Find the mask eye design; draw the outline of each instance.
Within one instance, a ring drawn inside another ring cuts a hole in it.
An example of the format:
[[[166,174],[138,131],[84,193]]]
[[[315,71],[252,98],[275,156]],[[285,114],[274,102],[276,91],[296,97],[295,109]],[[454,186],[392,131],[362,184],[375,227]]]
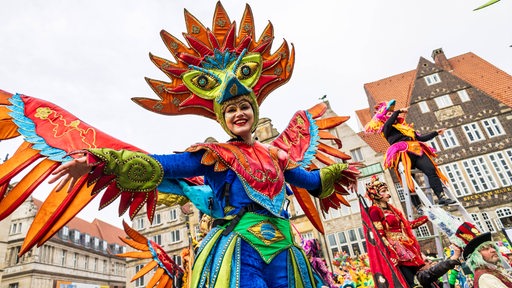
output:
[[[213,89],[219,85],[220,84],[217,80],[217,79],[208,74],[204,73],[195,76],[190,79],[190,82],[197,87],[205,91],[209,91]]]
[[[186,72],[182,77],[183,82],[188,89],[198,96],[204,99],[215,99],[218,88],[221,86],[222,81],[218,75],[213,71],[208,70],[203,68],[194,66],[191,71]]]
[[[247,87],[252,88],[257,82],[261,74],[262,70],[262,56],[258,53],[254,53],[245,55],[245,53],[242,53],[237,60],[230,65],[227,70],[232,72],[237,78],[237,79]]]
[[[235,72],[236,77],[241,80],[249,79],[252,75],[253,76],[257,71],[258,73],[259,63],[250,61],[244,63],[240,66],[238,68]]]

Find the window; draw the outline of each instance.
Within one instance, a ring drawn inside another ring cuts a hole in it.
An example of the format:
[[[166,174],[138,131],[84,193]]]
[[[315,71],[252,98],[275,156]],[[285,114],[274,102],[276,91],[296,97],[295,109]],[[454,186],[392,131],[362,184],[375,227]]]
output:
[[[483,140],[485,139],[482,132],[481,131],[479,125],[476,123],[469,123],[471,124],[464,125],[462,126],[463,130],[464,131],[469,142],[470,143],[471,143]]]
[[[492,117],[494,118],[485,119],[481,121],[487,134],[490,138],[502,135],[506,134],[505,133],[502,127],[500,122],[497,117]]]
[[[88,234],[84,234],[84,241],[83,245],[86,247],[90,247],[90,235]]]
[[[161,224],[161,217],[160,213],[155,213],[155,218],[154,216],[153,223],[151,224],[156,225]]]
[[[468,93],[466,89],[462,90],[457,91],[457,93],[461,101],[462,102],[466,102],[470,100],[469,94]]]
[[[473,221],[473,223],[475,223],[477,227],[480,231],[486,231],[483,228],[482,224],[479,217],[477,213],[471,213],[470,215]]]
[[[10,234],[13,235],[11,234],[16,234],[21,233],[22,225],[21,221],[20,223],[14,223],[11,225],[11,229]]]
[[[352,160],[356,162],[362,162],[364,160],[363,156],[361,152],[361,148],[358,148],[350,150],[351,156],[352,156]]]
[[[106,274],[107,272],[108,265],[107,264],[107,260],[103,260],[103,273]]]
[[[181,240],[180,235],[180,230],[175,230],[170,232],[170,243],[175,243],[180,241]]]
[[[9,258],[9,265],[12,266],[16,264],[20,263],[20,259],[18,255],[21,249],[21,246],[16,246],[10,249]]]
[[[96,272],[98,271],[98,258],[95,258],[94,261],[93,267],[93,271]]]
[[[340,251],[344,252],[352,257],[359,255],[366,252],[366,242],[364,236],[363,228],[359,226],[359,228],[343,231],[333,234],[327,235],[327,238],[330,252],[333,256]]]
[[[429,146],[430,146],[436,150],[434,151],[439,151],[441,150],[435,139],[432,139],[426,142]]]
[[[76,269],[78,266],[78,253],[74,253],[73,258],[73,267]]]
[[[512,151],[512,149],[504,153],[500,151],[500,152],[493,153],[488,155],[490,161],[493,166],[495,171],[499,178],[501,183],[504,187],[508,186],[512,184],[512,169],[511,167],[506,160],[506,155],[505,153]]]
[[[310,232],[301,233],[301,238],[305,240],[310,240],[314,238],[313,232],[312,231],[308,231]]]
[[[178,215],[177,210],[178,209],[174,208],[170,210],[170,221],[174,221],[178,219]]]
[[[155,235],[152,240],[157,244],[160,245],[162,245],[161,236],[162,235]]]
[[[85,256],[84,263],[84,269],[87,270],[89,269],[89,256]]]
[[[503,228],[508,228],[512,227],[512,211],[510,208],[506,207],[505,208],[501,208],[496,210],[496,213],[498,217]]]
[[[300,216],[305,214],[303,210],[295,196],[293,198],[292,196],[292,201],[295,212],[295,216]]]
[[[78,244],[80,241],[80,232],[76,230],[72,231],[74,232],[73,235],[74,235],[73,238],[73,242]]]
[[[426,101],[422,101],[418,103],[419,107],[421,112],[424,113],[430,112],[429,106],[428,105]]]
[[[144,276],[141,276],[141,277],[135,280],[135,287],[145,287],[144,282]],[[135,274],[140,271],[143,267],[143,265],[137,265],[135,268]]]
[[[69,228],[66,226],[65,225],[62,229],[62,239],[67,240],[69,237]]]
[[[97,250],[99,250],[100,244],[100,239],[96,237],[92,238],[94,239],[93,243],[94,242],[93,246],[94,244],[94,249]]]
[[[136,225],[136,229],[139,230],[141,230],[145,228],[144,225],[144,219],[142,216],[141,218],[137,218],[135,221]]]
[[[8,287],[9,288],[19,288],[19,284],[17,283],[10,283]]]
[[[426,224],[419,226],[416,230],[416,236],[420,238],[428,237],[431,236],[430,230]]]
[[[175,263],[179,266],[183,265],[182,264],[182,260],[181,256],[177,255],[172,255],[172,258]]]
[[[471,192],[468,187],[465,180],[464,180],[462,172],[459,167],[460,166],[456,163],[451,163],[440,167],[443,169],[445,173],[444,173],[449,179],[455,193],[457,197],[459,197],[470,194]]]
[[[487,164],[482,156],[466,160],[462,162],[465,170],[468,176],[473,187],[477,193],[486,191],[497,188],[497,185],[492,174],[491,173]]]
[[[434,74],[428,75],[424,77],[425,81],[428,86],[438,83],[442,82],[441,81],[440,77],[439,77],[438,73],[436,73]]]
[[[481,214],[484,221],[484,223],[487,229],[483,231],[488,231],[492,233],[496,232],[496,230],[488,214],[489,213],[483,212]]]
[[[402,186],[399,182],[395,182],[397,183],[394,183],[400,202],[404,202],[405,200],[404,192],[404,188]]]
[[[447,149],[459,146],[459,143],[457,139],[455,134],[452,129],[448,129],[444,131],[443,135],[439,135],[439,139],[441,142],[444,149]]]
[[[62,250],[61,257],[61,261],[60,261],[61,266],[66,266],[67,251],[66,250]]]
[[[448,95],[444,95],[434,98],[434,100],[436,103],[439,109],[445,108],[453,105],[452,101],[449,95],[447,94]]]

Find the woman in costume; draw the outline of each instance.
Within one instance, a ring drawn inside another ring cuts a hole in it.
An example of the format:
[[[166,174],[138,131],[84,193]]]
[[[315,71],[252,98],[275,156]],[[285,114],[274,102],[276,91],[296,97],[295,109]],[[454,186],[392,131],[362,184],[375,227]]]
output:
[[[104,188],[108,187],[103,195],[100,206],[104,207],[120,196],[120,215],[128,210],[132,219],[144,204],[151,222],[157,201],[168,205],[192,202],[199,210],[215,219],[211,230],[202,241],[195,257],[191,274],[187,278],[192,287],[317,287],[311,267],[302,249],[293,242],[288,213],[285,209],[286,196],[293,191],[303,209],[316,227],[322,230],[320,218],[308,194],[319,198],[323,211],[348,203],[343,197],[356,182],[358,170],[346,163],[338,163],[327,154],[345,161],[350,157],[318,140],[325,139],[340,145],[340,141],[326,131],[346,121],[348,117],[331,117],[316,121],[327,109],[324,103],[296,113],[289,125],[278,138],[268,145],[257,142],[252,136],[259,120],[259,106],[271,91],[287,82],[293,70],[294,54],[285,41],[272,55],[273,27],[269,24],[258,41],[255,36],[252,12],[247,5],[237,36],[235,22],[230,21],[222,5],[217,2],[212,29],[206,27],[185,10],[188,33],[183,34],[191,48],[163,30],[161,35],[177,63],[151,55],[151,59],[172,81],[147,80],[160,99],[133,98],[135,102],[153,112],[170,115],[195,114],[216,119],[231,138],[227,143],[204,143],[191,146],[185,152],[166,155],[154,155],[113,138],[96,130],[54,104],[23,95],[0,91],[0,103],[13,113],[0,109],[0,116],[6,129],[0,129],[0,139],[9,139],[22,134],[26,140],[14,156],[1,166],[0,188],[5,188],[13,176],[35,160],[44,157],[45,161],[5,197],[0,208],[0,219],[11,212],[38,185],[33,185],[27,190],[27,183],[40,182],[51,174],[51,183],[60,182],[47,198],[28,233],[20,253],[25,253],[35,245],[43,243],[64,225]],[[149,263],[135,275],[134,280],[155,268],[157,269],[147,286],[167,287],[178,269],[159,245],[139,234],[125,224],[125,230],[130,237],[122,241],[142,252],[127,252],[122,256],[151,259]],[[311,161],[315,158],[327,166],[320,169]],[[24,129],[10,129],[22,124]],[[58,192],[67,187],[68,193]]]
[[[447,197],[444,192],[442,181],[446,182],[447,178],[441,172],[433,160],[433,158],[437,156],[433,148],[424,143],[444,133],[444,129],[439,129],[436,131],[423,135],[418,134],[410,124],[406,123],[404,115],[408,112],[408,108],[404,108],[394,111],[395,100],[390,100],[392,101],[379,103],[375,108],[375,115],[369,123],[365,126],[365,132],[381,132],[390,145],[386,153],[385,160],[385,168],[393,167],[399,176],[398,169],[399,163],[402,162],[409,191],[414,192],[415,186],[412,179],[411,170],[417,168],[423,172],[427,176],[430,186],[437,197],[439,205],[445,205],[454,204],[456,201]],[[411,199],[414,205],[418,208],[422,204],[415,194]]]
[[[378,177],[373,176],[370,182],[366,186],[367,197],[374,203],[369,208],[369,216],[378,233],[387,249],[387,254],[394,265],[398,267],[410,287],[414,287],[414,277],[416,273],[425,263],[422,256],[419,244],[412,230],[424,224],[428,221],[427,217],[423,216],[413,221],[408,221],[399,210],[389,203],[391,196],[386,183],[379,181]]]

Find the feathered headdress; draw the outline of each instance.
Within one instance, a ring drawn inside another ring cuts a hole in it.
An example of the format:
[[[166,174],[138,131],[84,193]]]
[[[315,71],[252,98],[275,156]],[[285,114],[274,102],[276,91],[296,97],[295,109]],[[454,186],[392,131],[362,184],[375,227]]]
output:
[[[272,54],[270,50],[274,39],[273,27],[270,22],[257,40],[255,31],[253,15],[250,6],[246,6],[240,25],[240,29],[237,34],[235,22],[231,22],[221,3],[217,2],[212,23],[212,29],[206,27],[185,9],[185,17],[187,32],[183,34],[187,42],[188,46],[166,31],[161,31],[161,36],[166,46],[173,56],[176,62],[164,59],[150,54],[151,61],[172,80],[167,82],[146,78],[147,82],[160,99],[138,98],[131,98],[134,102],[153,112],[168,115],[175,115],[194,114],[217,120],[230,135],[223,120],[221,104],[225,101],[237,96],[246,95],[250,96],[255,115],[255,126],[258,119],[258,108],[270,92],[287,82],[291,77],[294,65],[294,54],[293,45],[291,51],[286,41]]]

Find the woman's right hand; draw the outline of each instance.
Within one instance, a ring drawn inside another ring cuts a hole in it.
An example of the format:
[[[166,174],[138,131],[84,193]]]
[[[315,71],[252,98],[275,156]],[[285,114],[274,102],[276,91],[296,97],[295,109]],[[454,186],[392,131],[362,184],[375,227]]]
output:
[[[87,164],[87,156],[83,156],[65,163],[56,168],[52,173],[48,183],[52,184],[56,182],[61,179],[59,183],[56,188],[56,191],[59,191],[71,180],[68,187],[67,192],[70,192],[73,186],[75,185],[79,178],[88,173],[92,170],[92,167]]]

